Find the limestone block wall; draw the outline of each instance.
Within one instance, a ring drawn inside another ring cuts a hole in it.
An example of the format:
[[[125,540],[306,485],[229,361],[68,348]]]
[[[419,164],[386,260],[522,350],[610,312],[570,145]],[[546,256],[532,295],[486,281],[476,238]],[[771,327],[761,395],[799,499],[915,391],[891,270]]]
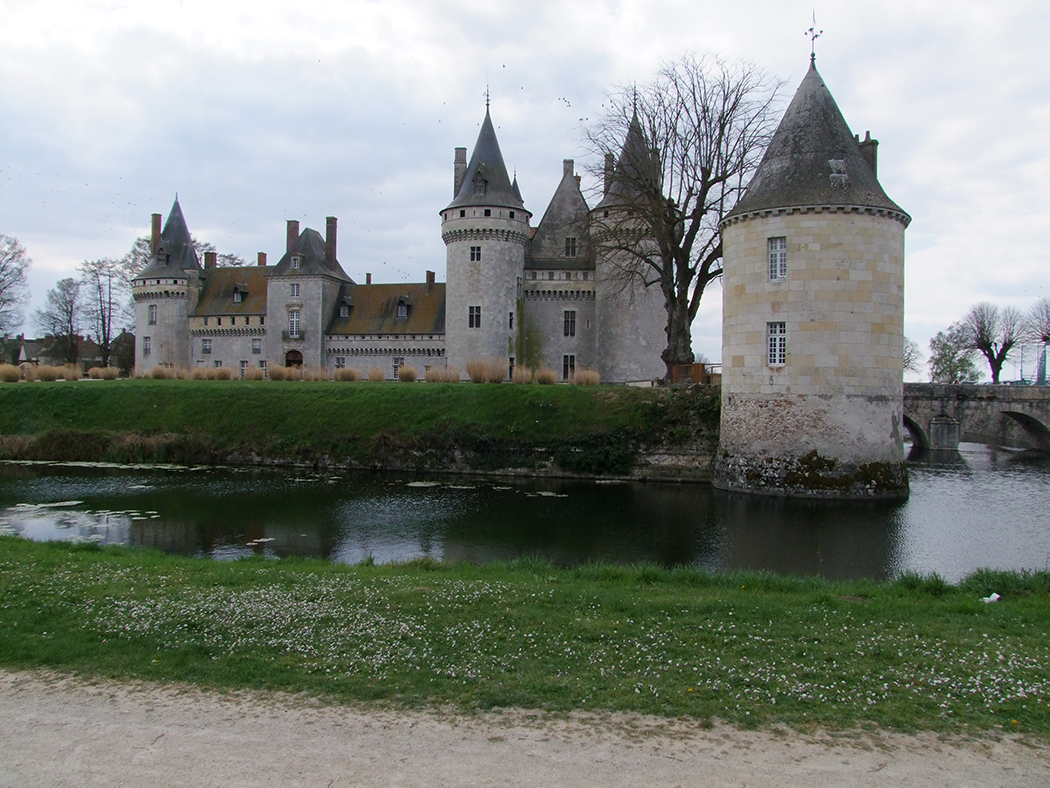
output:
[[[657,285],[645,287],[639,282],[634,282],[624,289],[617,277],[615,260],[606,255],[599,255],[596,264],[596,282],[595,289],[597,330],[596,351],[602,381],[616,383],[651,380],[664,377],[667,369],[660,355],[666,347],[666,312],[662,293]]]
[[[555,282],[540,282],[536,284],[528,283],[524,294],[523,305],[524,330],[522,338],[524,344],[518,364],[527,364],[538,356],[542,364],[554,369],[561,379],[563,372],[564,355],[575,356],[575,369],[599,369],[595,350],[597,330],[593,284],[580,282],[565,282],[563,286]],[[566,336],[566,311],[575,313],[575,335]],[[540,366],[532,361],[532,366]]]
[[[742,489],[760,487],[777,492],[790,464],[806,456],[822,467],[807,471],[817,479],[883,463],[889,476],[874,486],[904,484],[902,436],[902,375],[904,224],[874,211],[829,210],[786,210],[739,221],[724,227],[722,427],[719,486]],[[768,242],[777,236],[786,240],[787,263],[784,278],[770,279]],[[782,363],[769,363],[770,324],[783,324],[785,352]],[[759,467],[779,473],[780,481],[759,479]],[[851,494],[882,494],[857,488]]]
[[[190,318],[190,366],[214,367],[218,365],[232,370],[234,377],[239,377],[243,361],[249,367],[259,367],[262,363],[281,363],[280,361],[270,362],[266,354],[267,342],[267,331],[262,317],[253,315],[221,318],[222,325],[217,322],[220,318],[210,317],[206,328],[201,317]],[[204,340],[208,340],[210,347],[209,352],[205,352]],[[255,347],[259,347],[259,352],[254,352]]]
[[[327,277],[309,276],[270,277],[267,288],[267,334],[266,353],[270,364],[284,365],[289,351],[297,351],[302,354],[304,366],[321,366],[325,364],[325,330],[331,317],[339,286],[339,281]],[[299,336],[293,336],[290,330],[290,314],[293,310],[299,312]],[[298,285],[298,295],[293,295],[292,284]]]
[[[522,284],[525,245],[528,237],[528,211],[496,207],[469,207],[443,211],[442,237],[446,244],[446,346],[449,365],[457,367],[465,377],[467,361],[494,358],[505,360],[515,355],[515,331],[509,316],[517,311],[517,303]],[[470,307],[481,307],[480,327],[470,327]],[[480,248],[480,260],[472,259],[472,248]],[[520,319],[515,313],[515,322]]]
[[[375,366],[383,369],[386,379],[394,379],[396,366],[405,365],[416,369],[419,379],[423,379],[426,370],[431,367],[446,367],[444,335],[438,334],[394,335],[375,335],[329,336],[326,341],[326,366],[332,370],[339,368],[352,368],[360,372],[362,377],[367,377],[371,368]]]
[[[187,316],[192,304],[196,303],[197,288],[185,279],[144,279],[133,281],[133,297],[135,302],[136,332],[135,367],[138,374],[146,374],[153,366],[184,367],[189,364],[189,340],[187,334]],[[149,305],[156,306],[156,321],[151,323]]]

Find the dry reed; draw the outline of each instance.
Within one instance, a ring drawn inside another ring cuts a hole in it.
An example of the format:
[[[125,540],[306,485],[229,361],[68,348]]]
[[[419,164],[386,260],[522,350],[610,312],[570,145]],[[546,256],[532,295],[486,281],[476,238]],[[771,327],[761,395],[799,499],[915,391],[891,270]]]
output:
[[[474,360],[468,361],[466,366],[468,375],[473,383],[500,383],[507,379],[507,369],[500,359],[486,359],[484,360]]]
[[[557,379],[557,373],[552,369],[548,367],[541,367],[534,372],[534,381],[541,385],[550,385],[556,383]]]
[[[148,376],[153,379],[175,379],[175,371],[161,365],[156,365],[150,369]]]
[[[527,384],[533,381],[533,374],[532,370],[524,366],[515,366],[512,377],[513,384]]]
[[[337,368],[334,373],[334,381],[352,382],[360,380],[360,373],[358,369],[354,368]]]
[[[580,368],[576,370],[572,383],[576,385],[596,385],[600,383],[600,373],[596,370]]]
[[[5,382],[19,382],[22,378],[22,372],[20,368],[14,365],[4,363],[6,364],[0,364],[0,381]]]
[[[302,372],[302,379],[305,381],[326,381],[331,380],[331,371],[326,367],[322,367],[305,366]]]
[[[460,382],[460,372],[458,368],[453,366],[446,366],[444,373],[444,382],[452,383],[456,383]]]
[[[418,372],[414,367],[402,365],[398,370],[398,381],[404,383],[415,383],[418,377]]]
[[[264,379],[265,374],[262,368],[249,366],[244,371],[242,379],[253,381],[260,381]]]
[[[368,379],[373,382],[381,382],[385,380],[385,371],[381,368],[377,366],[372,366],[369,370],[368,375]]]
[[[80,369],[75,365],[71,364],[67,364],[60,368],[60,375],[63,380],[68,381],[77,381],[82,377]]]
[[[51,382],[56,380],[62,376],[62,372],[60,367],[45,365],[38,365],[32,368],[32,373],[27,368],[26,380],[37,380],[45,382]]]

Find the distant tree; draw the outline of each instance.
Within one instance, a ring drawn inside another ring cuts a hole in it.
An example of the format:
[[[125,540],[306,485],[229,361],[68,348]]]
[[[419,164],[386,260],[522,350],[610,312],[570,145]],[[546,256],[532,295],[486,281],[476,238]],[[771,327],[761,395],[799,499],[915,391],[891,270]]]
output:
[[[76,364],[78,357],[78,336],[81,329],[80,283],[72,278],[61,279],[48,293],[44,309],[39,309],[34,313],[33,321],[38,331],[53,338],[52,354],[66,363]]]
[[[0,234],[0,336],[12,332],[21,326],[24,318],[24,308],[29,296],[27,281],[31,259],[16,238]]]
[[[962,321],[968,346],[984,355],[989,365],[993,383],[999,383],[1002,367],[1016,345],[1023,339],[1025,328],[1025,319],[1020,311],[1012,307],[1001,308],[988,302],[983,302],[971,308]]]
[[[129,269],[125,258],[121,260],[103,259],[85,261],[78,267],[81,274],[82,315],[96,337],[103,366],[109,366],[115,337],[126,322],[126,312],[130,297],[130,279],[136,272]]]
[[[112,346],[112,363],[118,367],[121,375],[129,376],[135,365],[135,335],[124,329],[113,341]]]
[[[959,322],[951,326],[945,331],[938,332],[930,341],[930,357],[928,363],[931,383],[975,383],[981,378],[973,359],[976,351],[969,347],[964,328]]]
[[[139,236],[133,243],[131,250],[121,260],[129,272],[129,279],[146,268],[152,257],[152,242],[150,236]],[[244,259],[235,254],[227,253],[217,254],[217,267],[241,267],[247,264]],[[209,242],[203,242],[191,237],[193,246],[199,260],[203,263],[205,252],[217,252],[216,246]]]
[[[922,353],[918,343],[904,336],[903,345],[903,371],[908,372],[908,371],[917,373],[920,372],[920,367],[922,360]]]
[[[597,160],[594,172],[601,178],[610,177],[609,210],[593,217],[590,236],[597,250],[606,255],[622,288],[635,284],[660,288],[666,312],[666,346],[661,355],[670,378],[673,365],[693,363],[691,327],[707,285],[722,275],[722,247],[718,223],[737,202],[758,165],[776,126],[775,101],[780,84],[754,65],[686,56],[663,66],[653,81],[643,86],[623,86],[610,96],[607,113],[586,131],[585,143]]]
[[[1047,348],[1050,343],[1050,297],[1044,296],[1035,303],[1031,309],[1027,318],[1029,336],[1035,341],[1041,343],[1042,347],[1037,368],[1036,385],[1045,385],[1047,381],[1047,373],[1046,364]]]

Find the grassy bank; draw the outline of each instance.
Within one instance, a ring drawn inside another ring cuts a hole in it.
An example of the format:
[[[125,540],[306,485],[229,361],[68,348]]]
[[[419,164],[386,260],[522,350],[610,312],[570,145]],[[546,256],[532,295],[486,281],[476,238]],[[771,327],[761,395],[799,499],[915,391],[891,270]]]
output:
[[[718,419],[718,391],[709,389],[679,390],[592,386],[571,386],[233,381],[132,380],[0,384],[0,458],[136,462],[145,461],[203,463],[238,461],[324,462],[354,466],[428,470],[481,470],[553,467],[572,473],[629,473],[641,451],[650,446],[700,446],[713,451]]]
[[[415,707],[449,704],[464,709],[514,706],[555,710],[604,709],[723,720],[745,726],[774,724],[841,729],[870,725],[907,730],[978,731],[1001,729],[1050,736],[1050,574],[981,573],[954,587],[935,579],[907,578],[885,585],[747,575],[712,576],[695,570],[595,566],[564,570],[529,561],[479,566],[429,564],[345,567],[307,561],[221,563],[120,548],[87,548],[0,538],[0,665],[12,668],[46,668],[104,677],[191,682],[215,688],[264,688]],[[979,601],[994,590],[1003,596],[995,605]]]

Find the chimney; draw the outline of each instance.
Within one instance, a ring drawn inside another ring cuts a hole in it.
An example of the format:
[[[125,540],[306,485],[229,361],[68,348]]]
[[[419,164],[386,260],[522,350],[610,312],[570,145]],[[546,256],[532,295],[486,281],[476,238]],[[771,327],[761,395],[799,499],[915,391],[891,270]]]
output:
[[[431,291],[435,282],[435,272],[427,269],[426,274],[426,286],[425,293],[429,294]]]
[[[864,140],[860,142],[859,135],[855,135],[859,145],[861,154],[877,178],[877,155],[878,141],[870,138],[870,131],[866,131]]]
[[[336,265],[337,237],[337,218],[330,216],[326,218],[325,254],[326,262],[329,267],[334,269]]]
[[[615,166],[615,159],[613,155],[609,153],[605,154],[604,169],[604,195],[608,195],[611,190]]]
[[[467,150],[464,146],[455,148],[454,173],[454,188],[453,199],[457,196],[463,182],[465,175],[467,164],[466,154]]]
[[[372,274],[370,273],[366,273],[366,284],[371,286],[372,282]]]
[[[563,177],[570,176],[574,175],[574,159],[563,159]]]
[[[577,187],[579,187],[581,182],[581,176],[577,174],[574,177]]]
[[[157,213],[152,214],[151,235],[151,255],[155,254],[160,243],[161,235],[161,214]]]
[[[290,252],[292,249],[299,236],[299,224],[298,220],[287,220],[286,243],[286,252]]]
[[[265,252],[258,252],[257,259],[257,265],[261,267],[266,266],[267,262],[267,256]]]
[[[204,253],[205,261],[205,270],[211,270],[217,268],[217,252],[207,251]]]

